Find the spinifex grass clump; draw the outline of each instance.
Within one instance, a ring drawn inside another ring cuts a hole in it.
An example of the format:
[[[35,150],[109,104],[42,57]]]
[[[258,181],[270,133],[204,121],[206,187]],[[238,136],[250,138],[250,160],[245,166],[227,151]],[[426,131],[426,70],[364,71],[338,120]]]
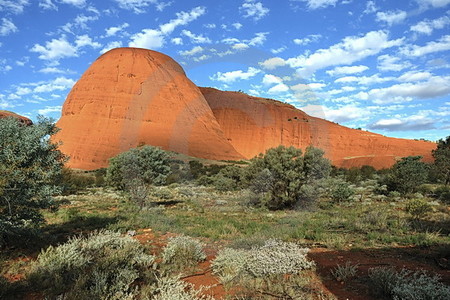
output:
[[[183,281],[176,277],[163,277],[158,279],[154,288],[148,290],[148,293],[144,293],[141,295],[141,299],[146,300],[199,300],[215,300],[211,296],[207,296],[202,294],[202,293],[206,287],[203,287],[199,289],[194,289],[193,285],[184,281]]]
[[[231,286],[236,287],[242,292],[244,296],[256,297],[255,299],[263,295],[273,295],[285,299],[302,299],[310,292],[307,287],[310,278],[307,271],[315,268],[314,262],[308,260],[306,256],[309,249],[301,248],[297,244],[284,242],[272,239],[265,242],[264,245],[255,247],[249,250],[225,248],[219,252],[216,258],[212,263],[213,271],[226,286]]]
[[[139,278],[143,277],[145,272],[154,262],[154,256],[143,253],[144,249],[138,241],[126,236],[122,236],[118,233],[107,231],[102,231],[91,234],[87,238],[79,237],[73,238],[66,243],[56,247],[50,247],[40,253],[29,274],[29,280],[32,286],[40,290],[44,290],[46,295],[50,297],[60,297],[64,299],[128,299],[134,294],[133,283]]]

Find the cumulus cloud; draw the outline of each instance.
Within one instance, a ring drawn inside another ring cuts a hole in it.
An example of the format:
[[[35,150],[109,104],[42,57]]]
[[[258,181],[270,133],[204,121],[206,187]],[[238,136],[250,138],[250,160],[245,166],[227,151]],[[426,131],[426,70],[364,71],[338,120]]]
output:
[[[381,71],[400,71],[411,66],[411,65],[412,64],[407,61],[403,61],[398,57],[393,56],[389,55],[385,54],[387,55],[382,55],[377,58],[378,63],[377,68]]]
[[[33,91],[33,92],[38,93],[45,93],[52,92],[58,90],[64,90],[72,88],[72,87],[75,83],[74,79],[70,79],[65,77],[59,77],[54,80],[50,82],[36,86]]]
[[[405,11],[398,10],[396,11],[377,12],[376,16],[376,20],[380,22],[384,22],[389,26],[400,23],[406,19],[407,15]]]
[[[202,53],[204,50],[204,48],[200,46],[196,46],[191,49],[191,50],[182,51],[178,52],[183,56],[193,56],[197,54]]]
[[[285,84],[283,83],[279,83],[269,89],[267,92],[270,94],[275,94],[284,93],[289,91],[289,87]]]
[[[52,113],[57,112],[61,112],[62,110],[62,106],[47,106],[44,108],[40,109],[37,111],[39,115],[42,115],[47,116]]]
[[[299,108],[304,111],[310,115],[316,117],[324,118],[330,121],[341,123],[347,122],[352,120],[356,120],[366,119],[370,114],[369,109],[359,107],[353,104],[341,106],[334,108],[330,108],[325,106],[319,105],[309,105]]]
[[[442,37],[439,40],[435,41],[428,42],[425,46],[411,45],[406,46],[401,49],[401,53],[407,56],[412,56],[416,57],[421,56],[432,53],[450,50],[450,35],[446,35]]]
[[[330,6],[335,6],[338,1],[339,0],[299,0],[307,3],[308,8],[313,10]]]
[[[2,21],[0,25],[0,36],[6,36],[10,34],[18,31],[17,27],[15,25],[10,19],[2,18]]]
[[[361,77],[353,76],[347,76],[339,78],[335,80],[335,83],[348,83],[355,82],[361,85],[368,85],[381,83],[394,80],[396,78],[392,77],[381,77],[377,74],[375,74],[371,76],[359,76]]]
[[[45,10],[58,10],[57,6],[51,1],[53,0],[41,0],[39,3],[39,7]]]
[[[226,83],[232,83],[236,81],[237,80],[247,80],[255,76],[261,72],[260,70],[253,67],[249,67],[247,71],[239,70],[229,72],[221,73],[223,72],[218,72],[209,78],[212,80],[217,81],[218,81]]]
[[[110,42],[101,50],[100,51],[101,54],[105,53],[110,50],[116,48],[122,47],[122,42],[120,41],[113,41],[111,42]]]
[[[74,44],[69,43],[64,35],[57,39],[52,39],[51,41],[47,41],[44,46],[39,44],[35,44],[30,50],[32,52],[40,53],[39,57],[40,59],[47,60],[57,61],[62,58],[69,57],[78,57],[78,50],[83,47],[89,46],[93,48],[98,48],[102,46],[97,42],[92,41],[92,39],[87,35],[78,36],[76,39]]]
[[[86,0],[60,0],[61,3],[73,5],[79,7],[84,7],[86,4]]]
[[[366,5],[366,9],[363,12],[363,14],[369,14],[374,13],[379,9],[376,6],[374,1],[367,1]]]
[[[381,119],[369,125],[368,124],[368,128],[374,130],[379,129],[377,130],[396,131],[415,131],[435,129],[434,120],[423,116],[417,115],[403,118],[399,118]]]
[[[211,40],[207,37],[202,36],[204,35],[197,35],[188,30],[183,30],[181,34],[189,38],[192,43],[198,43],[196,44],[207,43],[211,43]]]
[[[373,89],[368,92],[369,97],[373,102],[378,104],[393,103],[401,103],[406,101],[410,101],[414,99],[430,99],[445,96],[450,94],[450,76],[442,77],[438,76],[434,76],[425,81],[414,83],[403,83],[390,86],[385,88]]]
[[[29,0],[1,0],[0,3],[0,11],[4,11],[9,12],[16,14],[20,14],[23,13],[25,7],[30,4]]]
[[[444,16],[437,19],[431,20],[425,20],[418,23],[410,27],[410,30],[416,33],[420,34],[431,35],[435,28],[436,29],[442,29],[450,24],[450,19],[448,16]]]
[[[172,38],[171,41],[173,44],[178,45],[183,45],[183,39],[178,37],[174,38]]]
[[[437,8],[440,7],[444,7],[450,4],[450,0],[416,0],[421,6],[426,7],[430,6],[433,7]]]
[[[304,38],[298,38],[293,40],[293,42],[297,45],[307,45],[312,43],[317,42],[322,38],[322,35],[318,34],[313,34],[315,35],[309,35]]]
[[[403,39],[391,40],[388,39],[388,33],[384,31],[373,31],[366,33],[363,37],[355,36],[345,37],[341,42],[326,49],[320,49],[309,55],[301,55],[297,57],[291,58],[286,61],[291,67],[300,68],[300,73],[306,76],[309,76],[317,70],[332,66],[343,65],[347,65],[363,59],[370,56],[375,55],[385,49],[400,45],[403,43]]]
[[[357,66],[349,66],[337,67],[332,70],[330,70],[326,71],[327,74],[331,76],[341,75],[350,74],[356,74],[361,73],[369,69],[369,67],[363,65],[359,65]]]
[[[206,8],[204,7],[196,7],[189,12],[182,12],[176,13],[176,18],[171,20],[167,23],[160,26],[160,29],[161,33],[166,34],[166,35],[172,33],[175,29],[175,28],[179,26],[186,25],[191,22],[195,20],[206,13]]]
[[[279,57],[275,57],[271,58],[259,63],[263,68],[268,70],[272,70],[278,67],[284,66],[286,65],[286,61],[283,59]]]
[[[251,18],[257,21],[261,19],[269,13],[270,11],[268,8],[264,7],[262,3],[261,2],[257,2],[254,0],[244,0],[244,3],[241,5],[240,10],[244,17],[245,18]]]
[[[129,24],[127,23],[123,23],[122,25],[110,27],[106,29],[105,28],[106,36],[107,37],[115,36],[118,32],[119,32],[128,27],[129,27]]]
[[[280,77],[270,74],[265,74],[263,78],[262,83],[266,85],[270,85],[282,83],[283,81]]]
[[[398,78],[399,81],[406,82],[410,82],[421,81],[429,79],[433,76],[431,73],[427,72],[414,71],[410,71],[403,74]]]

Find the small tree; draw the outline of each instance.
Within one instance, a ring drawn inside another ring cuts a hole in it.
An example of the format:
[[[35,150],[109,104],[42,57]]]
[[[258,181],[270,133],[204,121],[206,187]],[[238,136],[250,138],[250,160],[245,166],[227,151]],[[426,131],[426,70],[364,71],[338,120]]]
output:
[[[19,234],[29,233],[44,222],[40,209],[53,207],[54,203],[52,196],[59,193],[61,189],[56,182],[61,173],[66,158],[57,148],[57,144],[51,142],[50,137],[58,131],[52,121],[43,117],[38,117],[38,123],[27,127],[13,118],[0,119],[0,244],[9,242],[9,237],[17,238]]]
[[[107,170],[106,179],[109,184],[119,189],[125,190],[130,193],[131,200],[138,204],[141,209],[143,207],[148,196],[151,185],[157,185],[164,184],[167,177],[170,172],[170,162],[168,154],[159,148],[150,146],[142,146],[144,147],[135,148],[120,154],[115,157],[110,159],[110,163]]]
[[[391,170],[391,173],[388,180],[388,185],[391,190],[396,190],[404,194],[409,193],[416,191],[417,187],[424,183],[428,176],[428,166],[420,160],[423,158],[420,156],[409,156],[403,158],[394,165]]]
[[[450,184],[450,135],[445,139],[438,140],[438,144],[436,149],[431,152],[435,160],[433,166],[439,178],[443,181],[446,186]]]

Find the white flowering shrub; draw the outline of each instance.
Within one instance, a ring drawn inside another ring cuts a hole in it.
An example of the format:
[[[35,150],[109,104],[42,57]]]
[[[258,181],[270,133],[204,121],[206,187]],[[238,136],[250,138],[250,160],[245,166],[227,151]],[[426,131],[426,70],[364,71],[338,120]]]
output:
[[[107,231],[101,231],[92,234],[85,238],[81,237],[72,238],[66,243],[56,247],[51,246],[40,253],[29,274],[29,279],[32,285],[45,290],[45,294],[51,297],[59,296],[65,299],[129,299],[134,293],[132,286],[135,280],[143,276],[145,270],[153,264],[155,257],[144,253],[144,249],[139,242],[128,236],[122,236],[118,233]]]
[[[206,255],[203,249],[204,244],[197,240],[187,236],[181,235],[179,236],[169,238],[169,240],[166,246],[163,250],[162,255],[163,263],[170,266],[174,269],[181,269],[187,267],[196,265],[197,263],[206,260]]]
[[[183,281],[176,277],[164,277],[162,278],[158,278],[156,288],[153,290],[152,295],[148,295],[144,297],[144,299],[161,300],[215,300],[210,296],[201,295],[206,288],[207,287],[203,287],[197,290],[196,290],[192,284]]]
[[[404,269],[397,273],[393,268],[385,268],[381,267],[369,269],[369,276],[375,289],[380,293],[390,296],[395,300],[444,300],[449,299],[450,293],[450,287],[442,283],[439,276],[430,276],[424,271],[419,271],[413,272]]]
[[[214,272],[219,278],[222,283],[227,284],[232,282],[244,275],[246,270],[246,263],[248,260],[249,255],[249,251],[240,249],[225,248],[219,251],[215,259],[212,261],[211,266]]]

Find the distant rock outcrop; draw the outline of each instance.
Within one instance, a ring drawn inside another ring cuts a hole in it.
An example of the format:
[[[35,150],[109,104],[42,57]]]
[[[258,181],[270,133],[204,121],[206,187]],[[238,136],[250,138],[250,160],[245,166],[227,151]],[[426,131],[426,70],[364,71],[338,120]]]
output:
[[[13,117],[17,119],[22,123],[28,126],[32,125],[33,123],[29,118],[22,116],[13,112],[8,111],[4,110],[0,110],[0,118],[2,118]]]
[[[71,90],[63,107],[62,116],[57,125],[61,130],[53,139],[62,142],[61,151],[70,156],[69,167],[89,170],[106,167],[110,158],[137,145],[147,144],[196,157],[219,160],[229,160],[248,159],[278,145],[295,146],[303,149],[310,145],[322,148],[335,165],[345,167],[371,165],[377,168],[389,167],[400,157],[412,155],[422,155],[426,161],[431,161],[431,150],[437,147],[435,143],[392,138],[364,131],[347,128],[319,118],[312,117],[290,105],[278,101],[253,97],[237,92],[225,92],[209,88],[198,88],[186,76],[181,66],[168,56],[154,51],[134,48],[117,48],[104,54],[93,63]]]
[[[171,58],[163,54],[149,50],[133,48],[117,48],[104,54],[93,63],[71,90],[63,106],[62,116],[57,125],[61,130],[54,138],[62,141],[61,151],[70,156],[69,167],[84,169],[95,169],[107,166],[109,158],[129,149],[144,144],[159,146],[164,149],[182,153],[192,156],[214,159],[233,160],[243,158],[226,139],[206,101],[197,86],[188,79],[180,65]]]
[[[268,149],[279,145],[292,146],[305,149],[309,144],[325,150],[327,156],[335,166],[350,168],[355,166],[370,165],[378,169],[390,167],[401,157],[413,155],[422,155],[425,161],[432,161],[431,150],[436,149],[436,144],[431,142],[392,138],[361,130],[352,129],[318,118],[312,117],[291,105],[273,100],[254,97],[238,92],[227,92],[209,88],[200,88],[227,138],[237,151],[247,158],[251,158]]]

